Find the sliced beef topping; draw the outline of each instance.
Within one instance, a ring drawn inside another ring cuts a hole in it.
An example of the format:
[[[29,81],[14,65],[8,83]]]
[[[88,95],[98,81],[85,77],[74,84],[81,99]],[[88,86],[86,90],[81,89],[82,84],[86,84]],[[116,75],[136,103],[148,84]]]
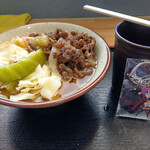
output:
[[[93,72],[93,68],[95,64],[90,63],[90,61],[88,61],[88,59],[81,49],[78,49],[72,46],[73,45],[67,45],[67,44],[63,46],[57,53],[53,54],[53,57],[57,59],[57,67],[59,72],[62,76],[64,80],[70,80],[74,77],[78,78],[82,78],[86,76],[87,75],[91,75]],[[95,61],[95,57],[91,54],[91,57],[93,57],[93,61]]]
[[[41,35],[42,34],[38,33],[32,32],[34,33],[31,33],[27,36],[32,37],[36,37]]]
[[[95,67],[96,63],[96,58],[93,51],[96,42],[95,38],[90,36],[89,37],[87,33],[82,33],[74,31],[71,32],[70,35],[65,31],[62,30],[62,29],[58,29],[54,32],[47,33],[43,33],[48,37],[49,41],[49,45],[46,47],[42,47],[47,57],[49,57],[50,52],[52,47],[56,47],[58,50],[57,52],[53,53],[53,57],[57,59],[57,66],[58,72],[63,76],[61,77],[65,80],[69,80],[71,81],[74,77],[77,78],[82,78],[93,73],[93,68]],[[28,50],[31,51],[37,50],[37,47],[33,46],[30,42],[30,40],[29,39],[28,46]],[[37,33],[33,33],[28,36],[32,37],[41,36],[41,34]]]

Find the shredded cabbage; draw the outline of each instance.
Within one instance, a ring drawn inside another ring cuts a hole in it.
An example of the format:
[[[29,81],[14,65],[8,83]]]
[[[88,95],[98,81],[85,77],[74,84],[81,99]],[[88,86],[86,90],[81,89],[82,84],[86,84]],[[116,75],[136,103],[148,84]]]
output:
[[[38,65],[34,72],[29,75],[23,79],[15,82],[13,83],[8,83],[4,84],[1,88],[5,88],[9,90],[12,94],[14,91],[19,94],[14,95],[10,95],[10,99],[11,101],[15,101],[17,102],[21,100],[31,100],[40,101],[39,98],[44,98],[50,100],[52,100],[53,96],[55,96],[58,90],[61,86],[61,77],[58,71],[57,70],[57,60],[53,58],[53,53],[57,51],[57,50],[54,46],[51,51],[51,53],[49,57],[49,64],[47,65],[43,65],[41,68],[41,65]],[[31,54],[26,50],[28,42],[28,41],[26,37],[22,38],[18,37],[11,40],[13,41],[10,42],[6,42],[0,45],[0,65],[8,65],[16,62],[24,58],[29,56]],[[36,44],[43,47],[41,44],[46,44],[47,47],[48,39],[43,39],[46,37],[37,37],[39,38],[35,38],[35,42],[32,37],[30,40],[33,40],[35,45]]]
[[[23,48],[27,48],[28,42],[26,38],[27,37],[15,37],[17,38],[13,38],[11,41],[11,43]]]
[[[29,52],[26,50],[14,44],[10,44],[9,49],[9,59],[11,63],[17,62],[18,61],[29,56]]]
[[[14,44],[12,44],[8,42],[7,42],[2,45],[0,45],[1,49],[0,47],[0,57],[1,55],[0,60],[0,65],[6,65],[17,62],[18,61],[28,56],[29,55],[28,51],[27,51],[24,49]]]
[[[34,72],[22,80],[20,80],[18,85],[16,89],[19,93],[20,94],[15,95],[11,95],[10,98],[11,101],[18,101],[28,99],[35,99],[39,97],[40,94],[43,98],[50,100],[52,100],[52,97],[55,96],[56,93],[59,88],[60,88],[61,84],[61,78],[54,75],[50,76],[50,72],[47,66],[45,65],[44,64],[42,68],[41,65],[38,65],[38,66]]]
[[[37,98],[38,95],[39,97],[39,95],[28,93],[20,93],[16,95],[11,95],[10,98],[11,101],[13,101],[17,102],[21,100],[28,100],[26,99],[30,100],[33,100]]]
[[[7,89],[8,90],[10,94],[14,94],[18,91],[16,91],[17,84],[18,86],[18,81],[14,81],[10,82],[7,82],[3,84],[0,88],[1,89]]]
[[[54,47],[52,47],[51,52],[49,58],[49,63],[50,69],[51,69],[53,74],[59,77],[61,77],[57,69],[57,58],[56,60],[53,56],[53,52],[54,53],[58,51],[58,49]]]
[[[44,88],[41,89],[41,93],[40,91],[42,97],[46,99],[52,100],[52,97],[56,95],[57,90],[61,87],[61,79],[58,77],[54,75],[53,75],[50,77],[41,79],[40,81],[40,85]]]

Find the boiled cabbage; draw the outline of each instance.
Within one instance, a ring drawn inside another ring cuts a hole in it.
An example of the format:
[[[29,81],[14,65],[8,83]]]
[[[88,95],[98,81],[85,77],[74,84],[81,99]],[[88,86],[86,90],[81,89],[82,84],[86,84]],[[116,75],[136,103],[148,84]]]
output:
[[[44,64],[42,68],[40,64],[33,73],[29,75],[25,78],[22,80],[20,80],[18,85],[16,89],[19,93],[18,95],[11,95],[10,98],[11,101],[18,101],[28,99],[35,99],[39,97],[40,94],[43,98],[50,100],[52,100],[52,97],[56,95],[57,90],[61,87],[61,78],[54,75],[51,76],[51,74],[48,67],[45,65]]]
[[[58,49],[54,47],[52,47],[51,52],[49,58],[49,66],[53,74],[59,77],[61,77],[57,69],[57,58],[56,60],[53,56],[53,52],[54,53],[58,52]]]
[[[14,44],[12,44],[8,42],[5,43],[1,45],[0,46],[0,57],[1,55],[0,60],[0,65],[6,65],[17,62],[18,61],[26,57],[28,57],[29,53],[29,52],[22,48]]]
[[[50,77],[41,79],[40,81],[40,85],[44,88],[42,88],[40,93],[43,98],[47,99],[52,100],[52,97],[56,95],[57,90],[61,87],[61,79],[58,77],[54,75],[53,75]]]

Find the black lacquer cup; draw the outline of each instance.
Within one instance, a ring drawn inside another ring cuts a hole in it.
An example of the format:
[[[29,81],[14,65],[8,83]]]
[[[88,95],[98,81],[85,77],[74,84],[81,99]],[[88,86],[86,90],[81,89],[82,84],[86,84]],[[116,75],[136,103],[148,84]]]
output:
[[[146,59],[150,59],[150,28],[140,25],[125,21],[123,21],[118,24],[115,29],[115,41],[114,54],[113,67],[113,71],[112,88],[117,100],[118,100],[120,93],[124,75],[125,64],[126,62],[126,58],[135,58]]]

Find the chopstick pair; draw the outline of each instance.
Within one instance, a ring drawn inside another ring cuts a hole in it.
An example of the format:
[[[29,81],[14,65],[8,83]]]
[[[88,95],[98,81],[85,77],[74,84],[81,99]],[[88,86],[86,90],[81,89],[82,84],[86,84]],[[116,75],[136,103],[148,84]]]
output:
[[[92,6],[88,5],[86,5],[82,8],[84,9],[98,13],[108,16],[111,16],[119,18],[124,20],[138,24],[145,26],[150,27],[150,21],[143,19],[139,18],[124,14],[108,10]]]

